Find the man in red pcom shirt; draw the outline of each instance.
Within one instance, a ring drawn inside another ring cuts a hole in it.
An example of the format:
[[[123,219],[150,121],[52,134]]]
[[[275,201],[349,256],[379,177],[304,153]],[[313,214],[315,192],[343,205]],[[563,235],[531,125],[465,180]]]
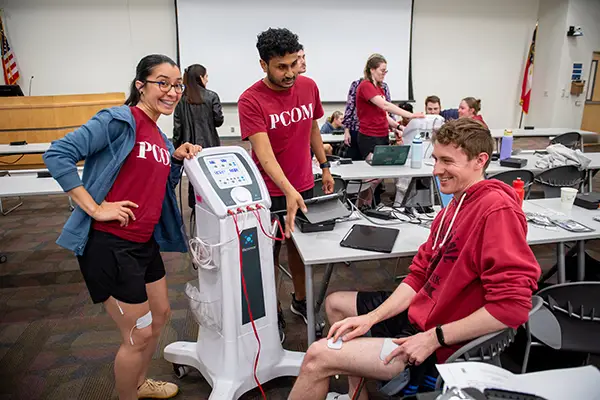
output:
[[[485,170],[489,164],[494,145],[489,129],[473,119],[464,118],[447,122],[433,137],[434,175],[439,179],[441,192],[455,196],[450,204],[434,218],[428,240],[420,247],[410,266],[410,273],[394,292],[338,292],[327,297],[326,308],[331,328],[327,337],[335,341],[342,339],[341,349],[328,348],[327,338],[312,344],[307,351],[300,374],[288,399],[324,399],[327,394],[330,376],[345,374],[349,376],[350,397],[358,385],[360,377],[389,380],[409,368],[411,381],[404,389],[404,395],[432,388],[436,378],[435,363],[442,363],[467,341],[508,327],[516,328],[527,321],[531,305],[531,298],[541,272],[539,265],[526,241],[527,223],[514,189],[499,180],[484,180]],[[327,399],[348,398],[343,395],[331,393]],[[361,337],[370,331],[372,337]],[[367,398],[364,391],[360,398]]]
[[[242,94],[238,102],[238,108],[242,139],[251,141],[253,158],[257,165],[265,182],[272,200],[271,212],[278,216],[285,229],[285,236],[289,239],[294,227],[294,219],[298,209],[306,210],[304,200],[313,197],[314,180],[312,171],[311,148],[320,164],[322,171],[323,192],[333,193],[333,179],[330,172],[317,120],[324,115],[317,86],[310,78],[299,76],[300,68],[298,53],[302,48],[296,35],[286,29],[271,29],[258,35],[257,47],[260,57],[260,64],[267,76],[255,83]],[[286,245],[289,265],[294,286],[290,310],[307,321],[304,265],[292,240],[287,240]],[[284,332],[285,324],[280,306],[277,308],[281,342],[285,337]],[[276,241],[275,264],[279,264],[280,243]]]

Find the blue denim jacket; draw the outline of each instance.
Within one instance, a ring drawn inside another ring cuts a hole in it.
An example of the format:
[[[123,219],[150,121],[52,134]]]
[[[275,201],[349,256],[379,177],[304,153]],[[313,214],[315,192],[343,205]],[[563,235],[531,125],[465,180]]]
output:
[[[116,179],[120,169],[135,144],[135,121],[129,106],[119,106],[100,111],[83,126],[54,142],[43,156],[44,161],[52,175],[66,192],[82,185],[99,205],[104,200]],[[181,216],[176,202],[175,188],[180,180],[183,164],[172,158],[171,169],[168,181],[160,219],[154,230],[154,237],[162,251],[179,252],[187,252],[187,239]],[[67,221],[56,243],[80,256],[84,251],[93,219],[78,206]],[[174,147],[165,135],[161,132],[168,150],[172,156]],[[78,173],[76,163],[85,159],[82,179]]]

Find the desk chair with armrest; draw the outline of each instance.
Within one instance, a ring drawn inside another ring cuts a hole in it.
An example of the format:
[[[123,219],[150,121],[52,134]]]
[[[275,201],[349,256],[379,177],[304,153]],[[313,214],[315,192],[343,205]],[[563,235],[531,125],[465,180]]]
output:
[[[583,151],[583,145],[581,135],[579,132],[568,132],[557,136],[550,140],[550,145],[557,144],[561,144],[568,148],[575,150],[579,149]]]
[[[500,355],[513,343],[516,334],[516,330],[511,328],[507,328],[500,331],[488,334],[475,339],[467,343],[450,356],[445,363],[470,361],[477,362],[481,362],[493,364],[501,367]],[[531,333],[529,321],[535,313],[539,311],[543,305],[543,301],[541,297],[537,296],[532,296],[532,308],[529,313],[529,320],[525,323],[525,327],[527,334],[527,341],[524,360],[522,370],[524,372],[528,361],[531,344]],[[383,394],[389,396],[396,396],[402,389],[398,389],[399,376],[384,384],[379,390]],[[436,389],[441,388],[442,380],[438,377],[436,384]]]
[[[535,177],[534,182],[540,184],[543,189],[545,198],[557,198],[561,195],[560,191],[561,187],[571,187],[580,190],[585,180],[585,171],[580,171],[576,166],[568,165],[551,168],[542,172]],[[557,263],[540,277],[540,282],[544,282],[557,273],[558,269]],[[578,253],[577,245],[570,248],[565,257],[572,257]]]
[[[556,350],[572,351],[587,354],[589,363],[589,355],[600,355],[600,295],[600,282],[575,282],[554,285],[541,290],[537,294],[543,301],[543,306],[540,311],[530,318],[531,333],[537,341]]]
[[[496,179],[501,181],[511,186],[513,181],[519,178],[524,181],[525,193],[525,200],[529,197],[530,192],[534,182],[534,173],[529,170],[523,169],[519,169],[512,171],[507,171],[492,175],[487,177],[487,179]]]

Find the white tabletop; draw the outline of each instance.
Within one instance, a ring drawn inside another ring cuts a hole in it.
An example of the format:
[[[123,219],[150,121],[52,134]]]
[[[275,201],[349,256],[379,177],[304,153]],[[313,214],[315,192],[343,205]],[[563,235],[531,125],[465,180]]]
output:
[[[0,156],[7,155],[35,154],[41,154],[45,153],[48,149],[52,143],[32,143],[30,144],[17,146],[5,144],[0,144]]]
[[[358,220],[337,223],[333,231],[313,233],[302,233],[297,226],[292,237],[302,259],[306,265],[325,264],[329,263],[361,261],[411,256],[417,253],[419,246],[427,240],[430,230],[421,226],[407,223],[392,225],[385,225],[388,221],[382,221],[383,226],[401,230],[391,253],[374,252],[341,247],[339,243],[354,224],[374,225],[362,217]],[[600,216],[600,210],[587,210],[583,208],[574,206],[569,214],[561,214],[560,199],[525,200],[523,208],[525,212],[535,212],[545,214],[557,219],[572,219],[594,229],[594,232],[582,233],[569,232],[561,228],[547,229],[530,224],[528,226],[527,241],[529,245],[534,245],[596,239],[600,238],[600,223],[591,219],[595,216]]]
[[[351,164],[337,165],[334,163],[331,168],[331,172],[345,180],[357,180],[399,178],[430,177],[433,173],[433,159],[424,159],[421,168],[415,169],[411,168],[409,159],[404,166],[373,166],[368,164],[364,161],[355,161]],[[542,170],[535,166],[537,159],[541,156],[531,153],[521,153],[513,157],[527,159],[527,165],[521,169],[529,170],[535,173]],[[500,166],[499,161],[492,161],[488,167],[486,172],[490,175],[506,171],[513,171],[518,169]],[[587,169],[594,170],[600,169],[600,153],[585,153],[583,154],[592,161]]]
[[[323,143],[340,143],[344,141],[344,134],[324,134],[320,135],[322,136]]]
[[[401,230],[391,253],[374,252],[342,247],[340,242],[354,224],[375,225],[362,217],[358,220],[337,223],[333,231],[310,233],[302,233],[297,226],[292,236],[294,242],[305,265],[322,264],[349,261],[359,261],[409,256],[414,255],[420,245],[428,239],[429,229],[411,223],[388,225],[384,226]],[[382,224],[387,223],[383,220]]]
[[[595,230],[594,232],[587,232],[579,233],[567,231],[561,228],[549,229],[537,226],[533,224],[529,224],[528,235],[528,243],[531,245],[572,241],[596,239],[600,238],[600,222],[594,220],[593,217],[600,217],[600,210],[590,210],[577,206],[573,206],[570,210],[565,212],[561,207],[561,203],[560,198],[545,199],[529,200],[524,203],[524,211],[539,213],[547,216],[553,219],[561,220],[572,219]]]
[[[579,129],[565,128],[538,128],[530,130],[520,129],[514,128],[516,129],[512,129],[513,137],[554,137],[567,132],[579,132],[582,136],[587,135],[598,135],[598,133]],[[344,138],[343,134],[334,135],[332,134],[322,134],[323,142],[326,143],[336,143],[343,142]],[[502,138],[504,134],[504,129],[490,129],[493,138]]]
[[[39,178],[32,176],[20,176],[16,177],[12,176],[6,176],[4,177],[0,177],[0,197],[10,197],[34,195],[62,194],[64,192],[54,178]]]
[[[557,136],[564,133],[571,132],[578,132],[582,135],[597,135],[596,132],[587,131],[579,129],[565,128],[537,128],[532,130],[518,129],[512,129],[513,137],[552,137]],[[504,134],[504,129],[490,129],[493,138],[501,138]]]

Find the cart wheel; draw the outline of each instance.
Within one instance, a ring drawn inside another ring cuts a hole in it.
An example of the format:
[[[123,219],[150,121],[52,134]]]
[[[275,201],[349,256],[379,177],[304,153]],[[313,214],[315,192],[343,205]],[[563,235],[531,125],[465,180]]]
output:
[[[181,379],[185,377],[189,372],[190,368],[187,366],[177,364],[173,364],[173,369],[175,374],[178,379]]]

